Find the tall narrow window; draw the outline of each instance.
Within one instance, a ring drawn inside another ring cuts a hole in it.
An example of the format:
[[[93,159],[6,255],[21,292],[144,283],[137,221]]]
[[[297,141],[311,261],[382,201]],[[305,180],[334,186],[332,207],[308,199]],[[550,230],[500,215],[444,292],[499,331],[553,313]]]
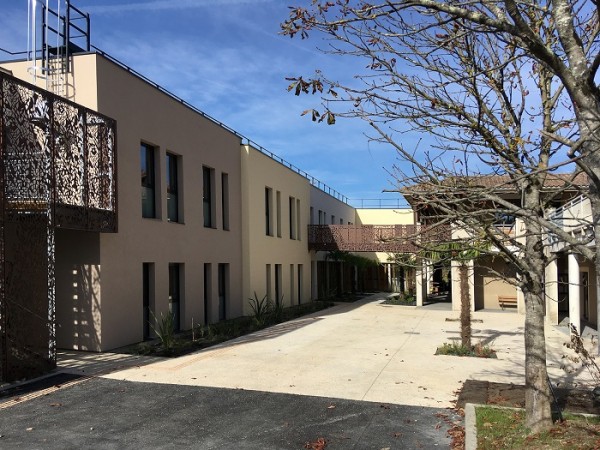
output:
[[[221,192],[222,190],[222,224],[223,230],[229,230],[229,192],[228,173],[222,173],[221,181],[222,187]]]
[[[276,219],[277,233],[277,237],[281,237],[282,236],[281,231],[281,193],[280,191],[276,191]]]
[[[219,263],[218,266],[218,283],[219,305],[219,320],[226,320],[227,316],[227,305],[229,269],[229,264],[223,264]]]
[[[290,305],[294,305],[295,299],[294,300],[295,295],[295,291],[294,284],[295,286],[294,268],[294,264],[290,264]]]
[[[321,210],[319,210],[318,213],[318,225],[324,225],[324,217],[325,215],[323,211]]]
[[[167,190],[167,217],[170,222],[179,222],[179,216],[178,181],[178,157],[167,152],[166,158]]]
[[[290,239],[296,239],[296,205],[295,198],[290,196],[289,199],[289,235]]]
[[[280,264],[275,264],[275,303],[276,305],[280,305],[283,301],[282,292],[282,265]]]
[[[331,215],[331,225],[335,225],[336,221],[335,219],[335,215]]]
[[[210,323],[211,308],[210,307],[210,300],[212,293],[212,267],[211,263],[204,263],[204,280],[203,295],[204,317],[204,324],[207,325]]]
[[[155,167],[155,148],[147,144],[142,143],[140,147],[141,177],[142,214],[142,217],[147,218],[156,218],[156,213],[155,186],[156,186]]]
[[[215,228],[214,211],[214,190],[213,186],[214,180],[214,169],[204,166],[203,167],[203,215],[204,227],[211,228]]]
[[[270,264],[266,264],[266,292],[267,298],[268,300],[272,300],[272,292],[271,288],[272,284],[271,277],[271,266]]]
[[[296,238],[297,240],[301,240],[301,214],[300,199],[296,199]]]
[[[298,304],[302,304],[303,288],[303,265],[299,263],[297,273],[298,282],[297,280],[297,298]]]
[[[265,187],[265,215],[266,235],[273,236],[273,214],[272,210],[273,202],[273,193],[271,188]]]
[[[142,268],[142,286],[143,308],[143,338],[148,340],[151,336],[151,332],[154,325],[151,321],[152,319],[152,306],[154,274],[154,264],[150,263],[143,263]]]
[[[174,331],[179,331],[181,326],[181,316],[180,312],[181,306],[181,289],[180,264],[174,263],[169,263],[169,294],[168,298],[169,302],[169,311],[173,317],[173,325]]]

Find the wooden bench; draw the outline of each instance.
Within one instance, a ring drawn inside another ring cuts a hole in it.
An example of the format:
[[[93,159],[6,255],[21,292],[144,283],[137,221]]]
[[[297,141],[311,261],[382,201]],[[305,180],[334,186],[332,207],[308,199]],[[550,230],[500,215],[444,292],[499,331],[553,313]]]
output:
[[[506,306],[512,306],[516,307],[518,306],[517,302],[517,298],[518,297],[514,296],[498,295],[498,301],[502,309],[505,309]]]

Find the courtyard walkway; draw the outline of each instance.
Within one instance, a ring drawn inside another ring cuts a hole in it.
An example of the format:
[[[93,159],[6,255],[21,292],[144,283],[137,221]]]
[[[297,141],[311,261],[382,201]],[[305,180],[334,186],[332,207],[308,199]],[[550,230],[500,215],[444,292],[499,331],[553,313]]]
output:
[[[473,341],[489,345],[497,351],[498,359],[466,358],[434,355],[437,347],[445,342],[456,341],[460,339],[458,315],[445,305],[436,304],[417,308],[382,304],[385,297],[378,294],[351,304],[341,304],[319,313],[286,323],[189,355],[173,359],[124,356],[107,354],[62,353],[59,363],[61,367],[68,370],[118,380],[251,390],[432,407],[449,407],[456,398],[456,392],[467,379],[524,384],[524,346],[523,333],[524,317],[513,311],[478,311],[473,314]],[[570,351],[563,344],[569,340],[563,329],[547,325],[548,370],[552,382],[564,386],[591,386],[590,375],[574,367],[570,374],[561,368],[567,361],[562,357]]]

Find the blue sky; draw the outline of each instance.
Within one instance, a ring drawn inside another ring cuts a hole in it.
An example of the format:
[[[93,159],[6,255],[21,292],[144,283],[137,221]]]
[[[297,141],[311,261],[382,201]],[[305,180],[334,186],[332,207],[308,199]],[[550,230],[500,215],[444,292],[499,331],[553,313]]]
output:
[[[391,167],[396,157],[393,149],[369,142],[365,136],[366,126],[357,120],[340,120],[333,126],[312,123],[309,118],[300,116],[302,111],[319,104],[317,97],[297,97],[286,91],[286,77],[311,74],[318,68],[333,78],[357,72],[356,61],[340,59],[320,53],[316,48],[326,44],[317,38],[302,40],[278,35],[279,25],[288,16],[288,6],[297,0],[97,0],[74,0],[74,5],[91,14],[92,44],[274,153],[280,156],[350,198],[376,198],[397,199],[396,194],[381,192],[394,186],[385,168]],[[0,47],[13,51],[25,50],[27,46],[27,0],[0,0],[2,7],[0,18]],[[51,7],[55,7],[57,0],[50,0]],[[0,59],[6,59],[6,55],[0,51]]]

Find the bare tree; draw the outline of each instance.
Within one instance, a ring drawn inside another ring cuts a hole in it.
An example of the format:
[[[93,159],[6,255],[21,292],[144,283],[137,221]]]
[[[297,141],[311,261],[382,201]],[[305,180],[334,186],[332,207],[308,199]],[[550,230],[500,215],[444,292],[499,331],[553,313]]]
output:
[[[566,190],[576,191],[579,187],[576,177],[548,173],[570,162],[576,151],[580,153],[576,159],[589,175],[594,175],[591,141],[595,127],[589,128],[590,114],[585,116],[588,126],[584,139],[579,113],[573,123],[573,86],[569,87],[555,69],[561,66],[555,54],[549,62],[548,48],[560,41],[555,20],[560,9],[554,3],[541,7],[532,2],[479,2],[387,1],[376,5],[338,0],[329,2],[314,1],[310,8],[293,8],[289,20],[282,25],[285,34],[307,37],[309,32],[321,32],[330,39],[327,52],[344,56],[359,56],[367,59],[368,67],[346,83],[328,79],[320,72],[312,79],[293,78],[290,87],[296,94],[312,92],[324,94],[323,111],[311,110],[312,119],[334,124],[336,116],[363,118],[376,133],[370,138],[392,146],[397,150],[400,162],[393,170],[401,191],[408,192],[418,209],[434,211],[429,216],[439,225],[456,224],[473,240],[485,240],[507,261],[516,268],[519,275],[515,282],[524,293],[526,309],[526,395],[527,426],[535,432],[551,426],[550,395],[547,375],[544,330],[544,269],[551,257],[545,249],[545,232],[551,231],[587,257],[595,257],[592,251],[546,218],[545,211]],[[436,144],[420,153],[401,144],[403,135],[409,131],[425,133],[436,138]],[[496,226],[498,215],[516,217],[527,224],[523,232],[511,235]],[[507,197],[507,193],[516,194],[516,202]]]

